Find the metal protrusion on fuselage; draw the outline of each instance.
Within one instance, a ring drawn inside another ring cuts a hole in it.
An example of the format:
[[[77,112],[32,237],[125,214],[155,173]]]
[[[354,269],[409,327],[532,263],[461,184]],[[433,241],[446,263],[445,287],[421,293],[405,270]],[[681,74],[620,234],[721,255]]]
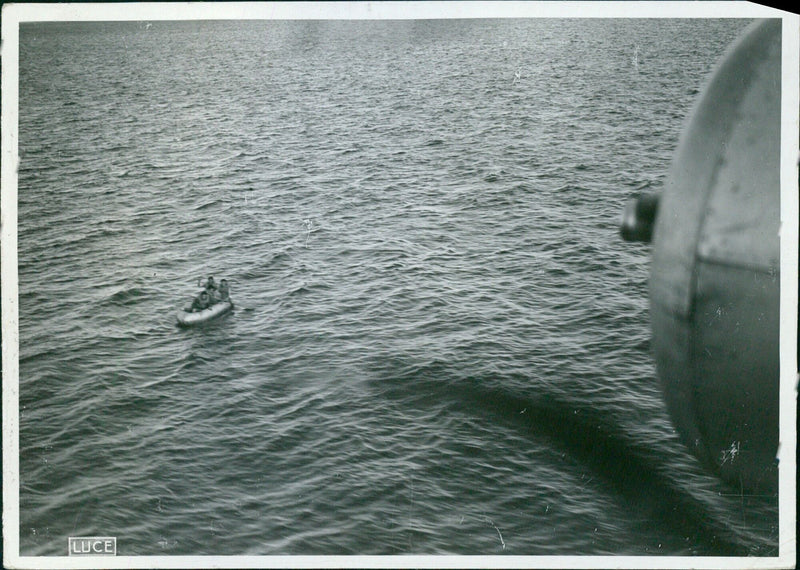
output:
[[[631,197],[627,202],[624,210],[620,228],[621,237],[626,241],[651,243],[655,222],[657,215],[660,195],[656,194],[638,194]]]

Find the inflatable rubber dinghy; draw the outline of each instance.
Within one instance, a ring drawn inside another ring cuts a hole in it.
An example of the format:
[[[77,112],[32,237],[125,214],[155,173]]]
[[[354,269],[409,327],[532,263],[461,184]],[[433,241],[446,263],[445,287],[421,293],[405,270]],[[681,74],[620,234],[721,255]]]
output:
[[[191,312],[184,310],[179,311],[177,315],[178,325],[186,327],[190,326],[194,326],[206,323],[215,319],[229,312],[233,309],[233,303],[229,300],[218,302],[204,310],[195,312]]]

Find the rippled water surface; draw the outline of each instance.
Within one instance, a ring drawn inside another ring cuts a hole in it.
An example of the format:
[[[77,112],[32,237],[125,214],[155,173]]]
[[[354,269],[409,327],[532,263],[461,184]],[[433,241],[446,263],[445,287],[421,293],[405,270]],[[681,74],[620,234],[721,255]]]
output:
[[[777,554],[777,509],[772,499],[746,496],[705,474],[677,441],[659,393],[650,352],[646,291],[649,249],[621,242],[616,227],[626,198],[635,188],[661,186],[686,113],[715,62],[748,22],[737,20],[542,20],[194,22],[27,24],[21,27],[19,221],[21,555],[66,555],[67,536],[117,536],[119,555],[248,554]],[[179,330],[174,318],[208,274],[231,281],[235,312],[203,328]]]

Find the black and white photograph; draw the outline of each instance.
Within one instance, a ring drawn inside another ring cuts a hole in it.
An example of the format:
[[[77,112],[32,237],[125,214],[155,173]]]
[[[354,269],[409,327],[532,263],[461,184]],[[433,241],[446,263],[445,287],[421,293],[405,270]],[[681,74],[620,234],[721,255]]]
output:
[[[747,2],[424,2],[5,4],[2,22],[2,204],[3,560],[7,568],[295,567],[686,568],[793,568],[796,555],[796,478],[799,16]]]

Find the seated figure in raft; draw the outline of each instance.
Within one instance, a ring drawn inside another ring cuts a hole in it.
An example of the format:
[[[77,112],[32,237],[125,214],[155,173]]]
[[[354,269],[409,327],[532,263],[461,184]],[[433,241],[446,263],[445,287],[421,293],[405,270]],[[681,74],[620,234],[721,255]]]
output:
[[[218,287],[214,280],[213,276],[209,276],[204,286],[204,290],[209,296],[211,303],[215,302],[214,301],[218,291]]]
[[[206,309],[212,304],[211,299],[209,295],[205,289],[194,300],[188,312],[198,312]]]
[[[229,291],[229,287],[226,279],[221,279],[217,293],[217,301],[230,301]]]

